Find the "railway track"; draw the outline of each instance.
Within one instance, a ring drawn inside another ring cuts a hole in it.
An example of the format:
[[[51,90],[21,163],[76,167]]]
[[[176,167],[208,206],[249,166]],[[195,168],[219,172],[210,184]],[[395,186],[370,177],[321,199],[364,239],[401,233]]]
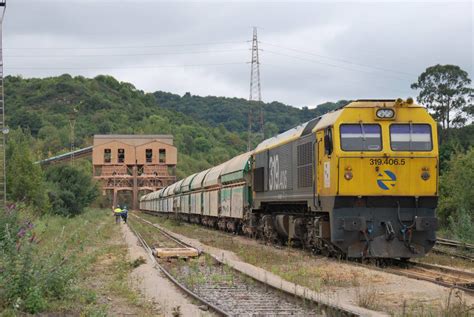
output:
[[[465,243],[458,241],[440,238],[437,238],[436,244],[432,251],[432,252],[446,255],[459,258],[473,262],[474,262],[474,245],[472,244]]]
[[[191,260],[162,260],[153,256],[153,251],[149,244],[129,220],[129,225],[154,264],[175,284],[185,292],[220,315],[229,316],[315,316],[331,315],[344,316],[358,316],[352,312],[343,310],[339,307],[325,307],[325,305],[304,300],[291,294],[287,294],[270,286],[254,280],[216,261],[205,253],[197,259]],[[143,218],[133,215],[136,220],[153,227],[159,234],[180,246],[189,246]],[[163,241],[159,241],[161,245],[167,244]]]
[[[394,266],[387,267],[382,269],[383,271],[416,279],[427,281],[446,287],[460,289],[470,294],[474,294],[474,272],[465,271],[447,267],[424,263],[409,261],[408,262],[402,261],[396,261]]]
[[[389,265],[388,267],[381,268],[374,265],[361,265],[370,269],[374,269],[415,279],[427,281],[446,287],[454,288],[462,290],[470,294],[474,294],[474,273],[447,267],[411,261],[393,261],[393,265]],[[451,240],[443,239],[439,239],[440,243],[445,243],[451,246],[456,245],[457,248],[469,248],[473,245],[466,244]],[[354,264],[356,262],[348,261],[349,264]],[[155,214],[145,212],[148,214],[155,216]],[[150,222],[151,225],[154,225]]]

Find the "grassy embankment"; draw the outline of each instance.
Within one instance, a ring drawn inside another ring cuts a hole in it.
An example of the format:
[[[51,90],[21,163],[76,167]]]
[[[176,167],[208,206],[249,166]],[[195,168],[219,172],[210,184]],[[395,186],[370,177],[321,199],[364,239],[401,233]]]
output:
[[[13,316],[25,313],[43,313],[64,315],[99,316],[129,314],[144,316],[156,314],[151,305],[143,301],[137,292],[132,289],[129,275],[133,267],[133,261],[127,258],[127,248],[122,239],[119,225],[115,224],[110,212],[98,209],[88,209],[82,214],[73,218],[51,215],[45,215],[41,217],[34,217],[30,211],[13,211],[3,214],[0,218],[0,242],[2,246],[0,258],[0,304],[1,316]]]

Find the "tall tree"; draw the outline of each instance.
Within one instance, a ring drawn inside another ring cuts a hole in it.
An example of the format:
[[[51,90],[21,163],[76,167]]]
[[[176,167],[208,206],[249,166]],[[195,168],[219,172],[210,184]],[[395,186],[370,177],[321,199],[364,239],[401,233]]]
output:
[[[444,129],[449,129],[451,124],[455,126],[461,126],[473,115],[473,108],[472,99],[470,95],[474,90],[469,87],[471,80],[467,72],[455,65],[438,65],[427,68],[418,78],[417,82],[412,84],[410,88],[419,90],[419,94],[417,98],[418,102],[426,105],[428,109],[432,110],[435,119],[439,121]]]
[[[34,164],[30,148],[29,135],[20,129],[12,131],[9,136],[7,152],[7,182],[8,196],[9,200],[25,202],[39,209],[40,214],[47,211],[49,202],[45,188],[44,183],[42,170],[38,164]]]

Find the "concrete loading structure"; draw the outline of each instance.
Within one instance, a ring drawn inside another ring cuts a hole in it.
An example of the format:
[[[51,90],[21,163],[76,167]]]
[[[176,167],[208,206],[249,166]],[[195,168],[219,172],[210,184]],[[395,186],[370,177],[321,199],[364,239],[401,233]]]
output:
[[[175,171],[177,162],[177,150],[173,143],[173,136],[169,135],[94,135],[92,155],[93,177],[101,183],[102,195],[111,195],[111,199],[114,206],[125,202],[119,200],[119,194],[126,194],[131,195],[131,208],[138,209],[138,199],[141,195],[164,188],[176,181]]]

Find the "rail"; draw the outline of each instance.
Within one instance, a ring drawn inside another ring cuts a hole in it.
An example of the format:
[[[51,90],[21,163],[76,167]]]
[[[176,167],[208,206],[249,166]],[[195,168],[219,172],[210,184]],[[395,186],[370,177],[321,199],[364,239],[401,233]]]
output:
[[[385,272],[403,276],[410,278],[427,281],[446,287],[454,288],[462,290],[470,294],[474,294],[474,273],[468,271],[456,270],[457,269],[433,265],[425,263],[409,261],[401,261],[393,260],[393,265],[381,268],[375,265],[358,263],[353,261],[347,261],[348,263],[365,267],[371,269]],[[471,245],[451,240],[440,239],[441,243],[445,242],[451,244],[455,244],[462,247],[470,247]],[[153,213],[147,213],[155,216],[157,215]]]
[[[137,238],[149,257],[153,264],[160,269],[161,272],[171,281],[179,288],[187,294],[208,307],[220,315],[225,316],[230,316],[229,314],[219,308],[193,292],[186,287],[171,275],[163,266],[159,264],[154,255],[151,249],[141,235],[128,223],[128,225],[131,230]]]
[[[272,289],[293,298],[297,298],[304,302],[311,302],[315,304],[320,307],[327,312],[330,312],[330,315],[345,316],[360,316],[361,314],[349,308],[342,307],[338,304],[339,305],[332,305],[329,303],[313,298],[308,297],[304,297],[300,295],[275,286],[265,282],[257,279],[253,276],[249,275],[245,272],[240,271],[236,268],[232,267],[232,270],[247,277],[249,277],[253,280],[258,284],[262,284],[266,289]],[[158,225],[153,223],[134,214],[132,214],[133,217],[141,220],[149,225],[150,225],[171,237],[182,242],[185,246],[196,248],[196,246],[191,245],[179,239],[172,233]],[[269,314],[271,310],[275,310],[275,306],[270,307],[262,307],[261,310],[267,309],[264,314]],[[213,256],[214,259],[222,264],[225,264],[222,259],[217,258]],[[228,291],[225,289],[217,290],[225,293]],[[256,311],[257,315],[263,313]],[[296,313],[290,313],[287,315],[293,315]],[[199,250],[201,252],[205,254],[205,251]],[[249,306],[249,312],[252,308]],[[258,307],[254,307],[253,309],[258,309]],[[255,301],[259,304],[261,302]],[[211,288],[210,291],[214,291]],[[282,313],[280,311],[279,315]],[[221,294],[223,297],[223,293]],[[305,316],[308,314],[304,314]]]
[[[470,294],[474,294],[474,272],[466,271],[443,266],[441,266],[425,263],[409,261],[406,262],[402,261],[398,261],[397,263],[399,267],[396,268],[392,267],[381,269],[387,272],[429,282],[446,287],[459,289]]]
[[[432,252],[446,255],[459,258],[473,262],[474,262],[474,245],[472,244],[462,242],[458,241],[441,238],[437,238],[436,243],[432,250]]]

